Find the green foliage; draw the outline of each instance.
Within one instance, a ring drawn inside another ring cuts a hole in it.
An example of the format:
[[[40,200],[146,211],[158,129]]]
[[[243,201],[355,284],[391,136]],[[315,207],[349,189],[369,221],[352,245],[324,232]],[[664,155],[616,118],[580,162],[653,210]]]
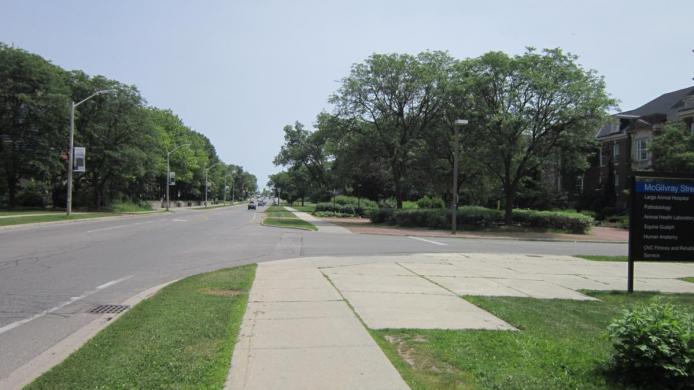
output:
[[[336,195],[335,198],[335,203],[341,205],[348,205],[359,206],[366,209],[377,208],[378,204],[374,201],[364,198],[358,198],[353,196],[341,195]]]
[[[438,209],[446,207],[445,202],[441,198],[425,196],[416,201],[418,208],[423,209]]]
[[[363,216],[367,215],[370,208],[361,207],[354,204],[342,204],[336,203],[336,204],[325,202],[316,204],[315,211],[328,214],[331,213],[335,213],[344,215],[357,216]]]
[[[177,183],[171,190],[183,199],[202,199],[206,169],[211,183],[210,198],[224,197],[224,180],[229,178],[236,199],[257,191],[256,178],[241,167],[221,163],[209,139],[188,127],[171,111],[148,107],[136,87],[100,76],[91,76],[81,71],[68,71],[52,64],[37,55],[0,43],[0,184],[0,207],[13,207],[21,205],[64,207],[66,190],[68,125],[70,102],[80,102],[98,91],[109,90],[113,92],[95,96],[81,103],[75,110],[75,145],[86,147],[86,174],[75,174],[73,206],[110,209],[114,200],[161,199],[164,195],[167,152],[181,145],[187,145],[171,155],[171,170],[176,172]]]
[[[591,217],[575,213],[513,209],[514,222],[523,227],[542,229],[553,229],[583,234],[589,230],[593,222]],[[435,229],[448,229],[451,225],[451,211],[446,209],[421,209],[399,210],[387,208],[370,211],[369,216],[373,223],[382,223],[410,227],[425,227]],[[459,225],[474,228],[486,228],[505,223],[503,211],[474,206],[465,206],[457,209],[457,220]]]
[[[685,123],[680,121],[669,123],[655,136],[651,144],[651,148],[654,158],[654,169],[659,172],[680,173],[690,173],[694,171],[694,135],[687,127]]]
[[[621,317],[614,320],[607,328],[615,350],[612,360],[613,370],[626,381],[638,384],[655,386],[690,387],[694,386],[694,319],[691,313],[661,300],[657,300],[649,304],[624,311]]]
[[[152,210],[151,203],[144,201],[139,202],[135,202],[124,200],[120,200],[112,203],[111,208],[114,212],[118,213],[137,212],[148,211]]]

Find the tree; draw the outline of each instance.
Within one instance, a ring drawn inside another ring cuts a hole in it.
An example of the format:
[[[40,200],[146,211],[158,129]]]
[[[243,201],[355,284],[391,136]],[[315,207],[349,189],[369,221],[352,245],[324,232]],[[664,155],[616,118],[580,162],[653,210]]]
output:
[[[593,70],[587,71],[576,63],[577,56],[566,54],[560,49],[546,49],[540,54],[529,48],[524,54],[512,57],[500,52],[490,52],[476,59],[466,61],[465,84],[474,100],[474,109],[470,115],[472,137],[482,143],[476,154],[491,174],[497,177],[502,187],[505,199],[505,222],[511,224],[514,198],[522,180],[543,164],[544,158],[563,145],[591,143],[594,132],[606,118],[607,110],[615,104],[605,91],[604,81]],[[574,156],[583,160],[586,156]]]
[[[367,137],[372,148],[380,152],[387,163],[398,208],[402,207],[405,179],[411,166],[411,152],[421,141],[423,135],[440,113],[443,101],[439,98],[447,82],[449,70],[454,60],[444,52],[425,52],[415,56],[404,54],[374,54],[363,63],[353,65],[349,76],[344,79],[338,92],[329,99],[336,107],[338,117],[353,122],[350,131],[360,132],[362,136]]]
[[[320,132],[311,132],[305,129],[303,125],[297,121],[293,127],[289,125],[284,127],[285,138],[285,142],[280,151],[273,161],[274,165],[290,166],[290,171],[294,171],[294,179],[302,179],[294,184],[301,187],[302,198],[315,186],[321,189],[326,189],[328,185],[328,164],[324,146],[325,144],[325,139]]]
[[[64,78],[64,72],[39,56],[0,43],[0,112],[0,173],[6,186],[9,208],[17,205],[16,197],[20,180],[26,178],[37,178],[43,181],[58,174],[63,168],[60,158],[61,152],[67,151],[67,122],[68,108],[67,89]]]
[[[654,169],[659,172],[676,173],[684,173],[691,174],[694,170],[694,134],[687,127],[686,123],[680,121],[666,124],[663,128],[653,139],[651,145],[651,149],[654,157],[653,162]]]

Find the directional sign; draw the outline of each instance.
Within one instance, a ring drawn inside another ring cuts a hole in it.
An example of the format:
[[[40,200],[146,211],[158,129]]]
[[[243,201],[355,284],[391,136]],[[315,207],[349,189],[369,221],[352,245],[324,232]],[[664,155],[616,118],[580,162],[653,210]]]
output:
[[[632,219],[634,260],[694,261],[694,179],[678,178],[636,177],[634,181],[632,212]]]
[[[86,172],[86,156],[85,158],[86,149],[83,147],[73,147],[73,172]]]
[[[633,261],[694,261],[694,177],[667,177],[653,173],[635,174],[631,181],[631,205],[630,214],[628,287],[629,291],[633,291]]]
[[[176,176],[175,172],[171,171],[173,172],[169,172],[169,185],[175,185],[175,180]]]

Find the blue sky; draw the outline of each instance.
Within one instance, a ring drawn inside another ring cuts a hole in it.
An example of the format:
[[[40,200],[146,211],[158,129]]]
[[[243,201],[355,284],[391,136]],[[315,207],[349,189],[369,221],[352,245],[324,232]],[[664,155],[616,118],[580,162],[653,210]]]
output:
[[[609,93],[621,101],[622,110],[632,109],[665,92],[694,85],[694,32],[692,28],[694,1],[570,1],[413,1],[401,0],[307,1],[115,0],[107,1],[65,0],[0,0],[0,41],[34,52],[65,68],[78,69],[137,85],[150,105],[174,110],[189,126],[210,138],[224,162],[239,164],[258,176],[261,189],[269,174],[280,169],[271,164],[283,141],[282,127],[298,120],[309,126],[321,110],[332,110],[326,99],[338,88],[340,79],[348,74],[351,64],[360,62],[374,52],[400,52],[415,53],[425,50],[446,50],[457,58],[474,57],[494,49],[519,54],[526,47],[560,47],[579,56],[579,62],[605,76]]]

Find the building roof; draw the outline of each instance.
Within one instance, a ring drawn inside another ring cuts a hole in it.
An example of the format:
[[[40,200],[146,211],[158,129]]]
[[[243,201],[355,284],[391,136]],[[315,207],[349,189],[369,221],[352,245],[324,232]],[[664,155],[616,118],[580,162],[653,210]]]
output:
[[[613,115],[614,118],[635,119],[656,115],[664,116],[669,121],[678,119],[678,112],[684,105],[684,100],[689,96],[694,96],[694,86],[690,86],[682,89],[664,94],[635,109],[623,112]],[[616,123],[609,123],[598,130],[596,137],[600,139],[624,132],[624,128]]]
[[[694,86],[686,88],[664,94],[653,100],[633,110],[627,111],[617,114],[618,117],[641,117],[656,114],[661,114],[666,115],[668,120],[677,119],[677,111],[683,104],[683,100],[688,96],[694,94]]]

